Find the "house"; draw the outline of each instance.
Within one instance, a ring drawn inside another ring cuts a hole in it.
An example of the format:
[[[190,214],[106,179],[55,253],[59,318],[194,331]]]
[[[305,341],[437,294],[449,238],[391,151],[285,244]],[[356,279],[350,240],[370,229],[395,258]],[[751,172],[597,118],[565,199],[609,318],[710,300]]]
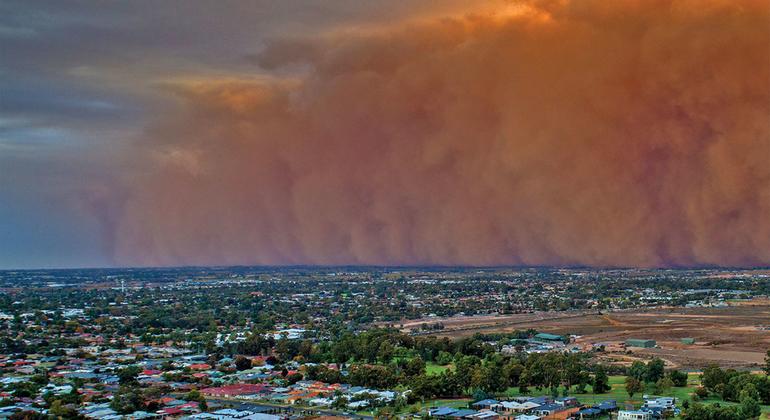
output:
[[[564,407],[571,407],[580,405],[579,401],[574,397],[564,397],[560,398],[556,398],[555,403]]]
[[[649,412],[636,410],[632,411],[626,410],[620,410],[618,414],[617,420],[652,420],[652,414]]]
[[[554,403],[542,405],[534,409],[533,413],[539,416],[544,417],[551,415],[559,411],[561,411],[565,408],[562,406]]]
[[[459,409],[453,413],[448,416],[448,417],[457,419],[466,418],[471,418],[471,416],[476,415],[477,411],[469,409]]]
[[[536,402],[532,401],[516,402],[518,401],[504,401],[490,407],[494,410],[500,413],[508,415],[519,413],[523,413],[528,412],[541,406],[541,405]]]
[[[163,416],[177,416],[183,414],[183,410],[179,408],[175,407],[166,407],[156,412],[159,414]]]
[[[206,363],[193,363],[195,364],[190,364],[189,367],[192,370],[208,370],[212,369],[212,366]]]
[[[162,415],[151,413],[150,413],[143,411],[137,411],[135,412],[124,416],[125,419],[134,420],[138,420],[156,418],[161,416]]]
[[[607,400],[593,406],[593,408],[597,409],[604,413],[615,411],[617,411],[618,407],[617,406],[617,402],[614,400]]]
[[[84,416],[89,418],[100,419],[117,415],[117,412],[116,412],[110,408],[102,408],[100,409],[84,413],[83,412]]]
[[[295,328],[285,329],[279,330],[271,334],[273,339],[278,340],[284,337],[290,340],[302,338],[305,332],[305,329]]]
[[[576,412],[580,411],[580,407],[571,407],[567,408],[563,408],[546,416],[543,417],[543,420],[565,420],[572,417]]]
[[[200,413],[186,417],[185,419],[200,419],[223,420],[281,420],[280,416],[261,413],[257,413],[250,411],[242,411],[231,409],[223,409],[210,413]]]
[[[496,400],[492,399],[485,399],[476,402],[470,405],[476,409],[490,409],[494,405],[498,404],[500,403]]]
[[[282,417],[275,415],[268,414],[262,413],[255,413],[240,419],[243,420],[280,420],[283,418]]]
[[[223,397],[234,397],[252,395],[269,392],[269,386],[262,384],[232,384],[219,387],[207,388],[202,389],[200,392],[206,396]]]
[[[643,409],[647,409],[660,408],[665,410],[669,409],[673,409],[677,406],[675,405],[676,399],[673,397],[651,397],[645,395],[644,397],[645,401],[642,407]]]
[[[485,409],[477,412],[474,414],[467,416],[466,418],[472,419],[483,420],[493,420],[498,418],[499,416],[496,412],[489,410]]]
[[[370,405],[369,401],[365,400],[361,400],[357,401],[351,402],[347,404],[347,407],[353,410],[360,410],[369,406]]]
[[[598,409],[594,408],[585,408],[577,411],[578,412],[573,413],[571,418],[575,419],[596,418],[604,414]]]
[[[58,386],[50,383],[42,388],[41,389],[41,394],[47,393],[49,392],[55,395],[61,395],[69,393],[74,389],[71,385],[60,385]]]
[[[428,415],[432,417],[447,417],[454,413],[458,411],[459,410],[449,407],[441,407],[437,408],[431,409],[428,411]]]
[[[519,399],[519,401],[527,401],[539,404],[540,405],[550,404],[554,402],[554,401],[551,397],[545,396],[538,396],[540,397],[535,397]]]
[[[247,411],[243,411],[232,409],[223,409],[216,411],[211,414],[223,416],[227,416],[233,418],[242,418],[254,413]]]
[[[14,413],[18,412],[23,411],[23,408],[15,405],[10,405],[12,406],[0,407],[0,418],[4,418],[9,417]]]
[[[329,398],[313,398],[308,401],[309,405],[313,406],[330,407],[333,402],[333,400]]]

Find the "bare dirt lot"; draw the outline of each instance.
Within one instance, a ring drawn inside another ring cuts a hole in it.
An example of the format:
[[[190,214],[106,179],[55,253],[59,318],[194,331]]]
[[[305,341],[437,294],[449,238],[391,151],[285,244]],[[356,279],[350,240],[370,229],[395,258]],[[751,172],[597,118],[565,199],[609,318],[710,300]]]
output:
[[[441,322],[445,329],[434,334],[441,336],[465,336],[480,332],[501,332],[532,328],[542,332],[579,335],[574,343],[588,348],[594,344],[606,344],[608,348],[615,348],[628,338],[652,339],[657,341],[658,347],[649,349],[631,348],[631,354],[621,351],[608,353],[605,357],[628,363],[636,358],[662,357],[670,366],[685,368],[700,368],[714,362],[724,367],[755,368],[763,363],[766,352],[770,347],[770,303],[757,301],[756,304],[742,304],[721,308],[661,308],[645,310],[599,312],[551,312],[503,316],[456,317],[440,319],[434,318],[415,321],[403,324],[405,329],[416,328],[423,322],[432,323]],[[694,338],[696,343],[688,345],[681,342],[681,338]]]

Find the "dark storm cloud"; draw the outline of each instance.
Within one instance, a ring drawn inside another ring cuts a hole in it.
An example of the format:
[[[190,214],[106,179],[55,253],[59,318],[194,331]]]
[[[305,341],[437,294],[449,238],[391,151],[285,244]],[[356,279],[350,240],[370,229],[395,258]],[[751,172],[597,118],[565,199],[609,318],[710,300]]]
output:
[[[208,1],[143,1],[121,2],[3,0],[0,4],[0,89],[2,93],[0,112],[47,117],[64,125],[82,120],[90,123],[108,115],[93,115],[99,113],[135,112],[137,108],[150,106],[164,98],[157,94],[155,82],[181,74],[238,73],[256,70],[248,58],[261,49],[265,39],[290,33],[304,35],[339,25],[356,25],[402,18],[407,14],[419,14],[430,10],[434,2],[420,1],[404,6],[371,1],[305,2],[245,1],[223,1],[213,5]],[[138,115],[130,115],[134,126],[141,122]],[[447,7],[461,2],[447,2],[441,7]]]

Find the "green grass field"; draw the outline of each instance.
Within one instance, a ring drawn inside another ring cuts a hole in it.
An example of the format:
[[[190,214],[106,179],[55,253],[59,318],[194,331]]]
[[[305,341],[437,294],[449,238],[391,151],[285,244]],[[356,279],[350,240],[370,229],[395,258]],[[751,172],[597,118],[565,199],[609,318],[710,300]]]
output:
[[[615,400],[621,408],[627,403],[637,407],[641,405],[644,394],[677,398],[680,407],[683,400],[691,400],[695,390],[700,384],[700,373],[688,373],[688,383],[686,387],[675,387],[659,393],[653,384],[649,384],[646,390],[630,398],[625,389],[625,376],[618,375],[609,377],[610,391],[603,394],[597,394],[593,393],[590,385],[586,387],[586,393],[578,394],[574,389],[568,394],[577,398],[583,404],[590,405],[611,399]],[[441,406],[447,406],[457,408],[465,408],[470,401],[469,399],[438,399],[415,403],[400,411],[400,413],[418,412],[428,407]],[[444,366],[429,361],[426,365],[426,374],[435,375],[452,368],[452,364]],[[509,398],[521,396],[517,387],[511,387],[502,394],[498,395],[498,398]],[[550,390],[530,388],[530,392],[526,396],[541,396],[550,395]],[[718,403],[725,405],[732,405],[736,403],[726,402],[714,397],[700,401],[707,404]],[[762,411],[766,418],[770,420],[770,405],[762,405]]]
[[[433,362],[426,362],[426,374],[431,375],[439,374],[443,372],[448,369],[452,369],[452,364],[442,366]],[[410,360],[412,357],[402,356],[398,356],[393,358],[394,361],[405,360]]]
[[[674,387],[663,392],[657,392],[654,385],[648,385],[646,390],[630,398],[625,390],[625,376],[610,376],[609,381],[611,388],[609,392],[602,394],[593,394],[590,386],[586,387],[587,392],[582,394],[570,391],[570,396],[575,396],[582,404],[591,405],[612,399],[616,400],[619,407],[623,408],[626,403],[631,404],[635,407],[641,406],[643,394],[676,397],[678,401],[677,405],[681,407],[681,401],[690,400],[695,390],[700,384],[699,375],[690,373],[688,379],[688,385],[684,387]],[[400,410],[398,414],[415,413],[421,412],[430,407],[440,407],[466,408],[472,400],[465,398],[460,399],[443,399],[429,400],[412,404]],[[449,366],[441,366],[429,362],[427,369],[428,373],[439,373],[449,368]],[[521,396],[517,388],[509,388],[504,394],[498,395],[500,399]],[[527,396],[542,396],[551,394],[548,389],[539,390],[531,388]],[[701,401],[708,404],[717,403],[725,405],[731,405],[735,404],[714,397]],[[770,406],[762,406],[763,419],[770,419]],[[370,414],[370,412],[361,412],[360,414]]]
[[[625,389],[625,376],[610,376],[609,381],[611,388],[609,392],[602,394],[597,394],[593,393],[590,385],[586,387],[587,393],[579,394],[574,391],[570,392],[570,396],[576,396],[582,403],[591,404],[613,399],[617,401],[620,406],[627,402],[640,405],[642,396],[645,394],[676,397],[680,399],[689,399],[690,395],[694,391],[695,385],[688,385],[688,387],[676,388],[672,388],[666,392],[658,393],[655,392],[654,386],[650,385],[646,391],[635,395],[631,399]],[[534,388],[530,388],[529,396],[539,396],[550,395],[550,390],[546,389],[538,390]],[[504,396],[511,397],[520,396],[518,387],[510,388],[505,392]]]
[[[426,365],[426,372],[428,375],[432,375],[439,374],[451,368],[452,364],[444,366],[436,364],[432,362],[428,362]]]

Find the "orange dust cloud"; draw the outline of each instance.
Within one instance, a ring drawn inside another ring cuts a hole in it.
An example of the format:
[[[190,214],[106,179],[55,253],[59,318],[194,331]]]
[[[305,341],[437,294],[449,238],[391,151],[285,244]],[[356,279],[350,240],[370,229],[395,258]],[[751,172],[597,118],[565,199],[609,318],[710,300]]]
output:
[[[132,180],[113,229],[115,260],[122,264],[408,264],[656,266],[770,264],[770,5],[767,1],[555,0],[520,3],[499,13],[476,12],[376,28],[340,30],[316,37],[276,39],[262,52],[254,75],[173,83],[170,91],[182,101],[180,111],[157,118],[132,160],[143,172]],[[256,77],[266,71],[293,77]]]

